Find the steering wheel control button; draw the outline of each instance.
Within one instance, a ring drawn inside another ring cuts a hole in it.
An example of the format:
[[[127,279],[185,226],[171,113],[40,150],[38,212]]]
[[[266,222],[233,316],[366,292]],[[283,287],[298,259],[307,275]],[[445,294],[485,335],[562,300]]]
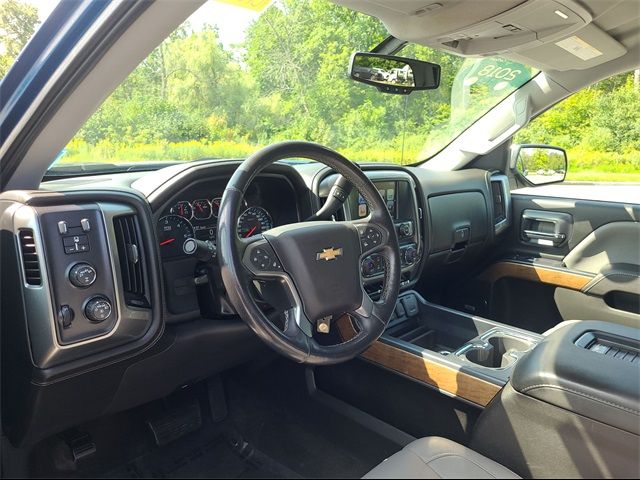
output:
[[[383,273],[385,268],[383,258],[381,255],[371,255],[362,260],[362,273],[364,277],[371,277]]]
[[[250,254],[250,262],[257,270],[262,272],[273,271],[282,271],[282,266],[274,253],[263,247],[255,247]]]
[[[412,237],[413,233],[413,226],[412,222],[408,221],[410,222],[403,222],[399,224],[396,225],[397,231],[400,238]]]
[[[376,228],[369,226],[368,225],[364,231],[360,233],[362,250],[366,251],[379,246],[382,244],[383,238],[382,233]]]
[[[88,219],[84,218],[82,219],[81,220],[81,227],[84,232],[89,232],[91,229],[90,223]]]
[[[59,221],[57,225],[58,227],[59,233],[62,235],[66,235],[68,232],[68,226],[66,221]]]
[[[94,267],[87,263],[77,263],[70,269],[69,274],[69,279],[71,283],[75,286],[79,288],[86,288],[92,285],[96,281],[97,277],[96,271]]]
[[[401,260],[403,266],[408,266],[412,265],[416,262],[417,258],[417,250],[414,244],[401,248]]]
[[[84,310],[85,315],[89,321],[96,323],[102,322],[108,319],[112,313],[112,306],[110,301],[105,297],[97,296],[91,298],[86,304]]]
[[[75,316],[73,309],[68,305],[63,305],[59,307],[58,315],[58,319],[60,326],[64,329],[70,328]]]
[[[87,235],[82,234],[80,235],[72,235],[63,237],[63,241],[64,249],[66,254],[70,254],[81,253],[90,251],[90,247],[89,240]]]

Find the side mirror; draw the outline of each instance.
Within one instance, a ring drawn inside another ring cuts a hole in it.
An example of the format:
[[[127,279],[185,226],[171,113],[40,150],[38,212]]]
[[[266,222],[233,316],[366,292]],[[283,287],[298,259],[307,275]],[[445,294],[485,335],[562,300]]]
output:
[[[372,53],[357,52],[352,55],[349,72],[350,77],[355,81],[375,86],[383,93],[409,94],[413,91],[435,89],[440,86],[440,65],[413,59]]]
[[[565,178],[568,164],[567,155],[565,150],[559,147],[544,145],[516,145],[511,146],[513,150],[512,154],[515,161],[515,170],[530,183],[534,185],[538,185],[562,182]]]

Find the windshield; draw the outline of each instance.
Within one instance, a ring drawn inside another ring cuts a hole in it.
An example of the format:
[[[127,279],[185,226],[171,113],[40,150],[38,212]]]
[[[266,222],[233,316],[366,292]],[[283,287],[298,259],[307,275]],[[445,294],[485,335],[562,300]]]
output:
[[[207,158],[244,158],[262,147],[281,140],[306,140],[321,143],[337,150],[353,161],[411,164],[429,159],[501,100],[530,79],[537,72],[523,65],[498,58],[466,59],[417,45],[409,45],[397,54],[437,63],[442,66],[442,84],[438,90],[415,92],[408,96],[384,94],[373,87],[353,82],[347,76],[348,61],[353,51],[369,51],[389,34],[377,19],[357,13],[323,0],[278,0],[261,13],[220,2],[209,1],[167,38],[113,93],[87,122],[56,159],[55,165],[110,166],[143,162],[188,161]]]

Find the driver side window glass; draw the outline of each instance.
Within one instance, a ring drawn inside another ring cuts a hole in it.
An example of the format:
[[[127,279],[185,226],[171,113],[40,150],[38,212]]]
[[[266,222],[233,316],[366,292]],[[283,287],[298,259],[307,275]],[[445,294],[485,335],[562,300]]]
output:
[[[534,120],[514,136],[514,143],[523,144],[543,144],[566,148],[569,164],[566,176],[567,182],[640,182],[640,93],[640,69],[608,78],[578,92],[548,110]]]

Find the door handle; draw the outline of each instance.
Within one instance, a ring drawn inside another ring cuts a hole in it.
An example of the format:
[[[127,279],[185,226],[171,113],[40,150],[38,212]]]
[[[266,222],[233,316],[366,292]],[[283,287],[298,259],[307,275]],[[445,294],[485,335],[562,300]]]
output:
[[[570,237],[571,227],[573,222],[571,215],[563,212],[557,212],[538,210],[524,210],[521,215],[521,238],[524,242],[545,246],[559,247]]]
[[[529,239],[533,239],[550,240],[556,245],[560,244],[566,239],[566,235],[562,233],[552,233],[530,230],[524,230],[524,236]]]

